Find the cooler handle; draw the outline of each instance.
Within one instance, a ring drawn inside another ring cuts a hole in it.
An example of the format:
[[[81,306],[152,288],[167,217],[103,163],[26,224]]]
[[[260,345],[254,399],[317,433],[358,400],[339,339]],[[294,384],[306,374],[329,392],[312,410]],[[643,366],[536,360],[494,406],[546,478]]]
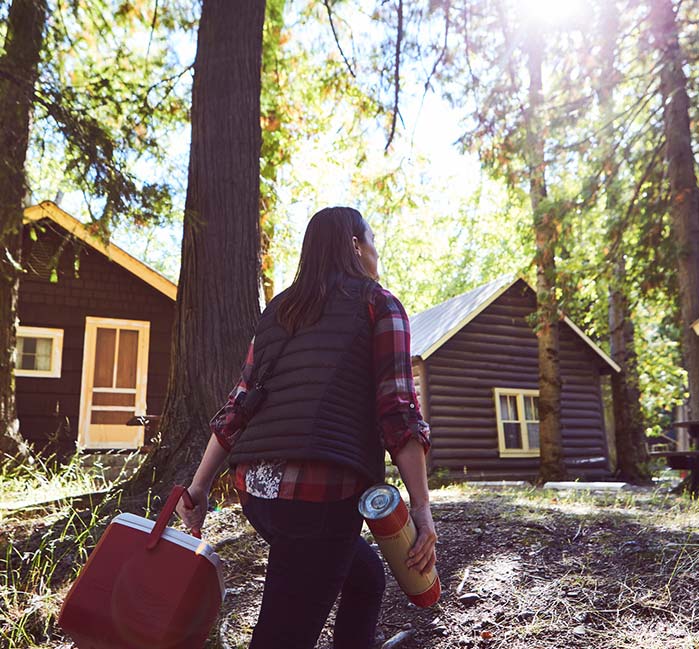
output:
[[[180,485],[175,485],[156,520],[155,524],[151,531],[146,545],[146,549],[150,550],[155,548],[165,530],[178,502],[182,498],[187,508],[194,508],[194,504],[188,492],[184,486]],[[201,538],[201,533],[199,529],[192,529],[191,534],[197,538]]]

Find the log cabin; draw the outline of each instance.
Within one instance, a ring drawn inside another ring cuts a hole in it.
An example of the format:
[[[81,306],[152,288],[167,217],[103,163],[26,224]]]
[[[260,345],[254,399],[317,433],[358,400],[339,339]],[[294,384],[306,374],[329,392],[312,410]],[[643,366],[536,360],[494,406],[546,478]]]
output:
[[[104,242],[86,226],[52,202],[46,201],[24,210],[23,264],[26,269],[20,280],[18,307],[19,320],[16,361],[16,401],[21,434],[37,448],[52,451],[64,456],[78,449],[135,449],[144,445],[144,426],[126,425],[135,416],[161,412],[164,404],[170,361],[171,331],[175,313],[176,284],[113,244]]]
[[[410,318],[413,371],[421,409],[432,430],[432,446],[428,459],[431,470],[440,469],[475,480],[531,480],[537,477],[539,452],[538,393],[538,342],[529,318],[536,309],[536,294],[523,278],[504,276],[444,302]],[[570,477],[591,480],[610,479],[609,455],[600,377],[620,371],[619,366],[568,318],[564,316],[560,323],[561,421],[562,444],[565,463]]]

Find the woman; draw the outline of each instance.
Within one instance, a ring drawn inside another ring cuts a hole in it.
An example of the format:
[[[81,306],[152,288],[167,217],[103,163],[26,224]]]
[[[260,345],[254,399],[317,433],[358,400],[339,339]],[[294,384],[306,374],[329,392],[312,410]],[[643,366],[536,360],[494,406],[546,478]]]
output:
[[[377,256],[373,232],[359,212],[346,206],[322,209],[309,221],[294,284],[272,300],[260,318],[239,382],[223,409],[211,421],[212,437],[188,490],[196,506],[188,511],[180,501],[178,511],[188,528],[200,528],[205,518],[212,481],[226,458],[230,460],[245,516],[270,546],[262,605],[250,647],[254,649],[312,649],[339,593],[340,601],[334,628],[334,649],[364,649],[372,646],[384,585],[384,571],[379,557],[360,536],[362,521],[356,505],[363,490],[384,480],[384,448],[389,452],[407,488],[419,535],[406,564],[424,573],[434,567],[436,535],[430,511],[425,462],[429,431],[420,414],[412,378],[408,319],[400,302],[377,283]]]

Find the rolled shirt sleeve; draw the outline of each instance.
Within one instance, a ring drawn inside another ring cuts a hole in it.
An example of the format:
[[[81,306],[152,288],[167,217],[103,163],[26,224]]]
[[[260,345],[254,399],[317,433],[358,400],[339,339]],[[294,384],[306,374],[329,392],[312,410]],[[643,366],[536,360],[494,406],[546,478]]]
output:
[[[385,447],[394,462],[396,454],[412,439],[419,440],[426,454],[430,446],[430,427],[422,418],[414,385],[410,348],[410,329],[408,316],[399,300],[388,291],[378,287],[374,294],[374,302],[372,306],[374,321],[374,331],[373,335],[377,425]]]
[[[231,452],[236,437],[243,424],[243,414],[241,405],[247,393],[253,370],[254,364],[253,354],[254,338],[250,345],[241,372],[240,378],[234,389],[229,393],[227,403],[214,415],[209,424],[211,433],[215,435],[218,441],[226,451]]]

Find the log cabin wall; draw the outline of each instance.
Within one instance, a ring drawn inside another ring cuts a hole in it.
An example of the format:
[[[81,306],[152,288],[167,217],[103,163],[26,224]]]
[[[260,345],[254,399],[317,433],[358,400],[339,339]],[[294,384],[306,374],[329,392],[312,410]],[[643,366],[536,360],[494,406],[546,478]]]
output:
[[[431,466],[465,474],[466,479],[534,479],[538,473],[538,458],[500,457],[493,388],[538,389],[537,339],[526,319],[536,308],[536,295],[522,281],[518,281],[427,359],[417,371],[423,384],[429,376],[429,394],[426,402],[432,434]],[[565,460],[571,477],[590,479],[608,478],[607,452],[599,374],[603,362],[570,327],[561,322],[562,438]]]
[[[425,362],[421,358],[413,359],[412,369],[415,389],[421,416],[425,421],[429,422],[430,418],[429,391],[429,381],[427,375],[427,371]],[[427,455],[426,460],[428,471],[432,470],[432,451],[430,450]]]
[[[150,321],[147,397],[148,414],[159,414],[163,409],[169,372],[171,332],[174,316],[174,302],[169,298],[96,250],[71,237],[60,226],[47,220],[36,241],[31,240],[26,227],[23,244],[23,259],[29,270],[20,281],[18,313],[21,325],[64,329],[61,376],[57,378],[16,377],[17,405],[21,434],[38,448],[46,447],[63,455],[74,452],[77,438],[81,391],[85,321],[87,316]],[[62,248],[57,268],[57,282],[50,282],[51,259]]]

